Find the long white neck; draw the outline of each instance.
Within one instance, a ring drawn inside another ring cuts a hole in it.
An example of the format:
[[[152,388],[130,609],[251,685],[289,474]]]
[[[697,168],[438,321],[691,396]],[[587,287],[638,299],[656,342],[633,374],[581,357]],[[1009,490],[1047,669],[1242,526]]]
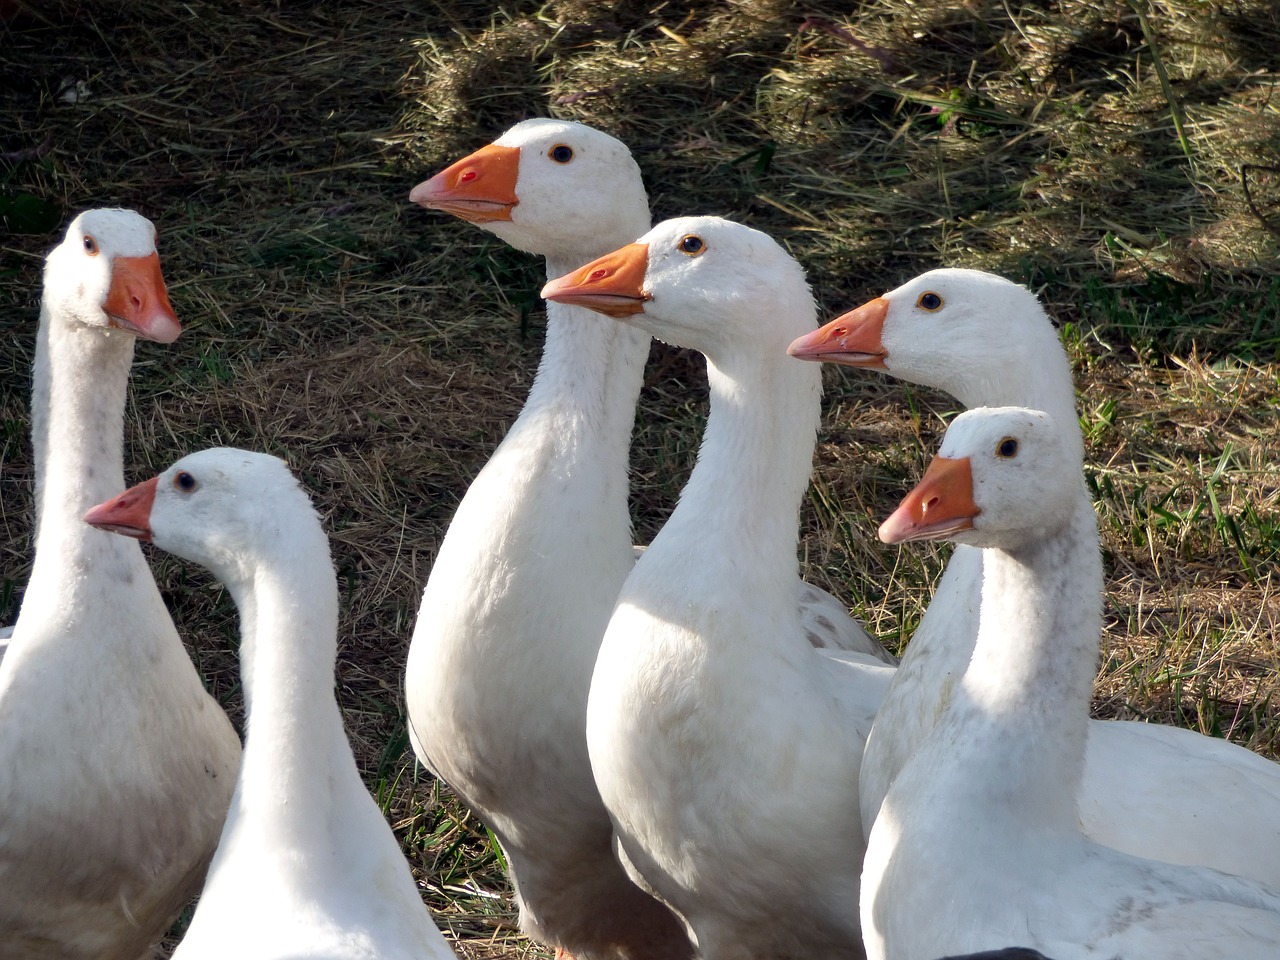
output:
[[[597,449],[589,451],[579,448],[580,454],[608,466],[607,472],[625,474],[635,411],[651,340],[647,333],[612,320],[587,309],[547,301],[547,335],[542,358],[526,407],[536,408],[544,403],[570,407],[570,428],[579,435],[590,435]],[[546,269],[548,280],[558,277],[613,248],[609,247],[581,258],[547,259]],[[619,495],[625,504],[627,486],[624,476]]]
[[[1082,490],[1078,507],[1061,530],[1018,550],[984,549],[981,620],[971,664],[959,688],[954,706],[944,717],[932,736],[947,736],[943,728],[963,716],[964,726],[955,730],[964,757],[957,761],[967,780],[990,795],[989,800],[1033,817],[1036,821],[1072,830],[1077,822],[1077,800],[1083,769],[1089,706],[1098,653],[1103,575],[1094,512]]]
[[[33,608],[54,604],[65,610],[76,609],[79,602],[108,603],[97,596],[104,574],[126,583],[151,577],[137,542],[88,527],[80,518],[88,508],[124,490],[122,438],[128,376],[134,350],[134,336],[64,321],[42,306],[33,377],[32,431],[36,470],[37,526],[36,556],[27,594]],[[99,580],[82,576],[93,569]],[[125,621],[142,614],[135,610]]]
[[[683,556],[682,566],[691,573],[683,588],[694,594],[706,584],[698,582],[732,576],[739,594],[789,609],[793,602],[797,570],[796,547],[800,504],[812,471],[812,455],[820,413],[821,369],[818,364],[795,363],[781,349],[776,356],[709,359],[710,410],[697,462],[676,509],[649,549],[653,552],[673,550]]]
[[[343,784],[357,775],[333,689],[338,615],[334,574],[327,543],[313,517],[306,525],[296,525],[239,580],[227,579],[239,609],[242,623],[241,668],[247,711],[246,741],[233,811],[253,823],[240,823],[236,828],[305,850],[308,836],[327,835],[331,807],[340,797]]]
[[[564,456],[585,460],[584,466],[596,471],[625,474],[631,435],[650,339],[648,335],[584,308],[548,302],[546,339],[538,370],[521,418],[554,420],[556,440]],[[625,481],[619,494],[625,502]]]
[[[649,335],[583,308],[548,302],[546,340],[536,376],[522,413],[510,431],[511,449],[518,449],[531,437],[551,446],[550,457],[561,477],[558,485],[577,498],[607,503],[607,514],[615,522],[610,532],[629,539],[628,486],[628,454],[636,407],[649,347]],[[548,260],[548,277],[559,276],[588,259],[566,266]]]

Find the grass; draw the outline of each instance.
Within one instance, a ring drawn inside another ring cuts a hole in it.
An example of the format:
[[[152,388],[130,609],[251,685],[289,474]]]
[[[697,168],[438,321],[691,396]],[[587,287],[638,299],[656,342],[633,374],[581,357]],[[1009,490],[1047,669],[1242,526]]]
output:
[[[283,454],[302,475],[328,523],[344,593],[338,688],[359,763],[402,840],[436,916],[469,957],[545,956],[515,933],[500,859],[483,825],[413,764],[404,736],[399,678],[421,588],[454,506],[520,407],[541,347],[540,266],[474,229],[408,206],[410,186],[527,115],[555,115],[594,123],[630,143],[645,173],[656,217],[711,212],[738,218],[778,236],[806,266],[826,317],[941,263],[989,268],[1033,287],[1059,322],[1075,368],[1109,575],[1108,616],[1095,713],[1181,723],[1277,756],[1280,749],[1275,561],[1280,551],[1280,236],[1280,75],[1274,66],[1280,14],[1267,0],[1092,2],[815,3],[802,10],[777,0],[674,6],[577,0],[502,3],[353,0],[283,5],[52,0],[0,23],[0,446],[0,618],[14,615],[29,564],[32,466],[25,436],[40,262],[73,212],[94,205],[131,205],[156,220],[170,293],[188,332],[171,348],[139,348],[127,427],[128,477],[141,480],[189,450],[219,443]],[[841,596],[890,643],[901,643],[918,621],[946,551],[888,549],[874,539],[874,526],[922,470],[954,401],[877,377],[833,370],[802,532],[806,575]],[[633,452],[636,538],[647,541],[666,517],[692,464],[705,411],[705,380],[693,358],[655,348],[643,393]],[[156,572],[210,687],[235,715],[240,708],[233,609],[226,594],[189,566],[154,553]]]

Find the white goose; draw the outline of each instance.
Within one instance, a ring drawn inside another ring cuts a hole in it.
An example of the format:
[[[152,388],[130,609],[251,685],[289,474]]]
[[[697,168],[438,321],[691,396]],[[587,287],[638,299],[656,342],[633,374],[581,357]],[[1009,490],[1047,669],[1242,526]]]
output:
[[[856,907],[862,843],[855,788],[863,741],[893,669],[866,655],[823,656],[808,643],[796,606],[798,510],[809,477],[819,411],[820,372],[784,357],[786,343],[814,324],[814,305],[801,267],[766,235],[723,219],[703,217],[666,221],[635,242],[546,285],[546,298],[590,307],[662,339],[706,354],[711,392],[710,411],[697,464],[674,512],[628,578],[600,648],[587,710],[587,740],[598,785],[629,864],[690,923],[706,960],[730,957],[815,958],[861,956]]]
[[[123,487],[122,425],[128,375],[136,336],[170,343],[181,331],[164,290],[152,223],[130,210],[93,210],[78,216],[47,260],[34,374],[33,437],[36,470],[37,534],[33,569],[11,643],[0,667],[0,921],[6,957],[137,960],[198,890],[231,798],[240,743],[224,713],[206,693],[176,633],[138,545],[89,528],[79,520],[85,509]]]
[[[1073,456],[1081,459],[1083,446],[1076,417],[1070,367],[1055,330],[1032,293],[1000,277],[973,270],[945,269],[928,272],[794,342],[789,350],[796,356],[880,369],[896,377],[946,390],[968,407],[1011,404],[1045,410],[1056,419]],[[1202,864],[1280,887],[1280,765],[1230,743],[1174,727],[1136,722],[1090,721],[1079,813],[1085,833],[1098,842],[1138,856],[1185,864]],[[864,830],[868,831],[894,778],[931,729],[969,664],[976,636],[983,552],[958,544],[925,615],[912,638],[868,740],[860,784]]]
[[[499,837],[514,873],[523,929],[535,938],[589,957],[627,948],[672,958],[686,934],[649,897],[634,893],[613,856],[606,814],[590,773],[583,733],[587,692],[598,646],[618,591],[633,563],[627,502],[629,440],[650,337],[643,331],[601,324],[588,310],[550,302],[544,355],[523,413],[463,499],[432,569],[410,651],[405,688],[417,756],[472,806]],[[496,141],[413,188],[410,200],[474,222],[514,246],[544,256],[550,278],[634,239],[650,225],[648,205],[639,169],[622,142],[582,124],[538,118],[517,124]],[[895,662],[834,597],[808,584],[796,583],[798,600],[812,644],[832,649],[860,649]]]
[[[546,345],[527,404],[457,509],[428,578],[407,661],[405,692],[415,753],[478,813],[499,838],[513,875],[523,931],[583,959],[679,960],[692,954],[685,928],[668,909],[632,883],[613,857],[610,821],[592,779],[583,730],[591,669],[617,593],[632,566],[626,457],[649,339],[642,331],[603,325],[586,309],[548,309]],[[639,172],[624,144],[581,124],[539,120],[519,124],[497,141],[413,189],[412,200],[463,216],[519,247],[544,254],[553,275],[630,240],[648,228],[648,206]]]
[[[637,237],[649,227],[649,210],[640,172],[625,145],[583,123],[534,118],[515,125],[498,140],[454,164],[411,190],[410,201],[459,216],[488,230],[516,248],[544,256],[549,279]],[[552,393],[562,401],[569,397],[582,415],[601,417],[630,435],[640,383],[639,373],[649,352],[649,337],[638,330],[581,332],[582,309],[549,302],[547,340],[537,380],[557,380],[554,390],[545,385],[538,400],[545,405]],[[888,664],[898,661],[850,615],[847,607],[824,589],[801,581],[797,587],[797,602],[808,637],[816,648],[865,652]],[[617,440],[611,439],[606,450],[596,449],[594,436],[573,435],[575,464],[598,463],[597,469],[609,475],[610,491],[627,486],[626,461],[616,456]],[[581,345],[601,340],[612,345],[605,354],[614,368],[602,381],[581,371]],[[598,537],[601,527],[560,528],[560,538],[571,528],[583,536]],[[527,405],[535,408],[536,388]]]
[[[248,733],[235,794],[193,920],[174,956],[175,960],[452,960],[454,955],[428,915],[396,839],[357,771],[334,693],[338,599],[328,542],[311,502],[281,459],[220,447],[187,456],[161,474],[90,510],[83,519],[102,529],[155,542],[158,547],[206,567],[228,587],[241,614],[241,673],[245,691]]]
[[[1211,870],[1142,859],[1099,844],[1081,834],[1076,803],[1085,763],[1089,705],[1098,652],[1103,576],[1095,519],[1081,476],[1078,441],[1043,412],[1006,407],[975,409],[955,418],[926,477],[879,530],[883,541],[949,539],[983,548],[984,573],[977,638],[970,667],[952,693],[935,726],[895,779],[872,830],[864,867],[861,916],[870,960],[930,960],[949,950],[982,950],[1017,941],[1064,960],[1202,960],[1206,955],[1258,960],[1280,957],[1280,895],[1258,883]]]

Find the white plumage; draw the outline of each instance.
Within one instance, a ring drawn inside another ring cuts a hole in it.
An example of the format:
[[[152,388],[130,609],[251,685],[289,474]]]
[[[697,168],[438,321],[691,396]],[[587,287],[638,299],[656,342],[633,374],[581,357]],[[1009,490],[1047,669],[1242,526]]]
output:
[[[428,914],[394,835],[359,776],[334,694],[338,598],[328,543],[311,503],[281,460],[262,454],[218,447],[184,457],[159,476],[90,511],[88,521],[150,540],[163,549],[209,568],[231,591],[241,615],[241,674],[245,690],[248,732],[236,791],[193,919],[173,958],[180,960],[451,960],[454,956]]]
[[[1049,415],[1020,408],[973,409],[954,420],[930,472],[881,529],[883,540],[950,539],[984,548],[980,623],[971,664],[936,723],[894,781],[871,832],[863,874],[862,921],[870,960],[931,960],[945,952],[987,950],[1015,941],[1062,960],[1200,960],[1207,955],[1264,960],[1280,953],[1280,896],[1260,884],[1205,868],[1179,866],[1132,856],[1089,840],[1080,830],[1076,804],[1085,761],[1089,705],[1101,624],[1102,569],[1094,515],[1080,473],[1078,445]]]
[[[1055,330],[1034,296],[1023,287],[988,273],[961,269],[932,270],[797,341],[790,349],[798,355],[879,368],[893,376],[947,391],[968,407],[1010,404],[1044,410],[1053,416],[1075,460],[1083,457],[1069,363]],[[1176,863],[1205,865],[1280,887],[1280,765],[1240,747],[1181,728],[1136,722],[1089,721],[1079,812],[1085,833],[1098,842],[1132,854]],[[869,831],[886,791],[933,726],[967,668],[976,638],[983,552],[958,544],[891,685],[868,742],[860,786],[864,829]]]
[[[700,350],[707,358],[712,403],[697,464],[675,510],[628,578],[601,646],[588,704],[587,739],[598,783],[630,865],[693,927],[703,957],[853,957],[861,954],[855,907],[862,842],[855,801],[862,741],[893,668],[860,654],[826,657],[809,645],[796,607],[798,510],[809,476],[819,410],[820,372],[783,355],[789,339],[814,324],[814,308],[802,270],[773,240],[755,230],[712,217],[666,221],[630,245],[547,285],[543,296],[592,305],[663,340]]]
[[[37,534],[34,565],[14,634],[0,667],[0,925],[7,957],[31,959],[137,960],[200,886],[234,787],[240,742],[223,712],[206,692],[179,639],[138,545],[90,528],[80,520],[86,508],[123,488],[122,429],[128,375],[136,336],[169,342],[180,333],[163,285],[152,223],[130,210],[93,210],[78,216],[47,261],[34,373],[33,438],[36,468]]]
[[[611,825],[592,778],[584,735],[587,692],[597,649],[619,588],[634,563],[627,500],[628,444],[649,340],[643,332],[606,324],[581,308],[554,306],[548,310],[546,342],[536,379],[523,410],[458,507],[428,578],[407,662],[406,693],[413,747],[422,761],[475,809],[499,838],[514,877],[523,930],[538,940],[566,948],[582,960],[628,957],[677,960],[692,953],[684,927],[667,909],[631,882],[614,858]],[[649,210],[638,170],[623,143],[581,124],[539,120],[516,125],[494,144],[414,189],[413,199],[474,219],[507,241],[547,256],[549,272],[566,270],[645,231]],[[502,219],[493,208],[502,198],[517,202]],[[568,161],[555,160],[556,147],[568,148]]]

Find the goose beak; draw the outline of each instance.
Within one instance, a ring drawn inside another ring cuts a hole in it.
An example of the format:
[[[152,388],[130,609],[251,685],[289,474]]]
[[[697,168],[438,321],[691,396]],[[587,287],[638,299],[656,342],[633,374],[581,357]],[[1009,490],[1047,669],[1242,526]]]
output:
[[[150,515],[154,501],[159,478],[155,477],[128,489],[114,498],[92,508],[83,516],[84,521],[96,528],[142,540],[151,540]]]
[[[409,200],[424,207],[449,213],[473,224],[483,224],[498,221],[510,221],[513,208],[518,204],[516,186],[519,170],[520,148],[490,144],[451,165],[428,180],[415,186],[409,196]]]
[[[887,369],[885,363],[888,354],[882,343],[882,330],[890,305],[887,299],[880,296],[838,317],[820,328],[793,341],[787,349],[790,355],[801,359],[823,361],[864,368]]]
[[[144,257],[114,257],[111,266],[111,283],[103,308],[108,317],[108,326],[125,330],[141,338],[169,344],[177,339],[182,329],[169,300],[157,253],[152,253]]]
[[[643,289],[648,263],[648,243],[632,243],[593,261],[564,276],[547,283],[541,291],[542,298],[564,304],[586,307],[611,317],[620,319],[644,312],[644,304],[653,297]]]
[[[905,497],[895,512],[883,522],[878,531],[879,538],[886,543],[898,543],[920,540],[939,540],[961,531],[973,529],[973,521],[981,512],[974,502],[971,464],[968,458],[950,458],[938,456],[932,461],[919,484]]]

